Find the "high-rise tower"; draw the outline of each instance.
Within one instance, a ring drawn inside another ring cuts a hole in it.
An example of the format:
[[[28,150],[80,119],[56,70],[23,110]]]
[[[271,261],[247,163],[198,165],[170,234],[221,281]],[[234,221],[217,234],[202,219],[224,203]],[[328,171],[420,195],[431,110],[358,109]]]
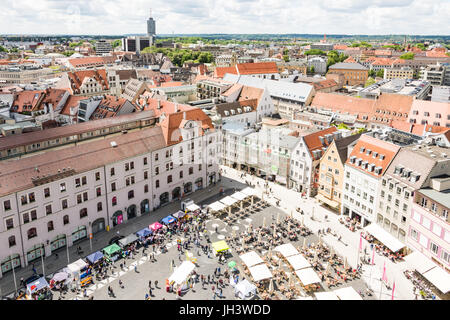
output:
[[[147,21],[147,35],[150,37],[154,37],[156,34],[156,28],[155,21],[152,17],[152,10],[150,10],[150,16],[148,20]]]

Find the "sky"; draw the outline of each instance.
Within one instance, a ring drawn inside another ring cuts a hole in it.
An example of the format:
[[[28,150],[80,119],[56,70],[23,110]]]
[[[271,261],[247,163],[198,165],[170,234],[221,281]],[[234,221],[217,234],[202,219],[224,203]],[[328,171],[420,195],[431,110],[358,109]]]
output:
[[[72,34],[95,35],[114,35],[146,33],[146,22],[152,8],[152,15],[156,21],[157,34],[238,33],[254,34],[260,33],[286,34],[284,33],[311,34],[366,34],[370,35],[385,34],[450,35],[450,0],[196,0],[192,1],[178,0],[0,0],[0,34]]]

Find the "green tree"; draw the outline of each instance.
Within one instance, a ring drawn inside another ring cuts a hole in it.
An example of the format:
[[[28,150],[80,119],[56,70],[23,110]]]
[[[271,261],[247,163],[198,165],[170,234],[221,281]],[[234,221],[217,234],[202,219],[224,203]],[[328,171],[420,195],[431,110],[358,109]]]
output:
[[[285,62],[289,62],[290,60],[288,55],[283,55],[283,59]]]
[[[376,73],[376,76],[379,77],[383,78],[384,76],[384,69],[380,69],[382,70],[378,70]]]
[[[413,52],[408,52],[404,54],[399,57],[401,59],[409,60],[413,60],[415,55]]]
[[[119,39],[115,40],[111,43],[111,44],[113,48],[116,48],[122,45],[122,41]]]
[[[62,54],[64,55],[68,57],[69,57],[75,53],[75,51],[69,50],[67,51],[66,51]]]
[[[315,68],[316,67],[312,66],[310,68],[310,73],[315,73]]]
[[[0,46],[0,52],[7,52],[7,50],[2,46]]]
[[[325,55],[327,54],[323,51],[318,49],[312,49],[308,50],[303,54],[308,55]]]
[[[342,123],[340,124],[339,124],[337,128],[340,129],[344,129],[349,130],[350,129],[346,124]]]
[[[415,46],[420,49],[424,51],[425,49],[426,51],[425,45],[422,43],[417,43]]]
[[[369,77],[366,82],[364,87],[368,87],[373,84],[376,83],[375,79],[371,77]]]
[[[371,77],[375,77],[376,75],[376,74],[375,70],[372,70],[372,69],[368,71],[368,76]]]

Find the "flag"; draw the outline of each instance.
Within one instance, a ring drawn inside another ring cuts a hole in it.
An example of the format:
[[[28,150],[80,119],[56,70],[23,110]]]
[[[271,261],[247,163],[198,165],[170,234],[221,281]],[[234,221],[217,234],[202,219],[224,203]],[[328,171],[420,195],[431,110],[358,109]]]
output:
[[[373,249],[372,259],[371,264],[374,265],[374,261],[375,247]]]
[[[360,237],[359,248],[359,252],[363,251],[362,250],[362,236],[360,232]]]
[[[395,286],[395,280],[394,280],[392,292],[392,295],[391,300],[394,300],[394,296]]]
[[[382,282],[383,280],[386,284],[387,282],[386,268],[386,264],[384,261],[383,273],[382,278]]]

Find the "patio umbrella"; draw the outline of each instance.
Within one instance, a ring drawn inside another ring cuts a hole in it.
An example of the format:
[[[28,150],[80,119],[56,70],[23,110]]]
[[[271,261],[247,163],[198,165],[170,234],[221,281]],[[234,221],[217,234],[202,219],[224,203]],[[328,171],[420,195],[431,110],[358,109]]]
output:
[[[266,217],[264,217],[263,220],[263,226],[262,224],[263,228],[266,228]]]
[[[270,281],[269,284],[269,291],[271,294],[274,290],[273,280],[272,279],[268,280]]]
[[[305,249],[306,251],[307,246],[306,242],[306,238],[304,238],[303,245],[303,249]]]
[[[323,236],[319,235],[319,245],[322,245],[322,237]]]
[[[247,230],[248,233],[251,233],[252,229],[251,231],[251,225],[248,225]]]
[[[236,232],[233,228],[232,230],[232,237],[235,238],[236,236]]]
[[[348,264],[347,257],[345,257],[344,262],[344,269],[347,269],[348,268]]]
[[[228,263],[228,267],[230,268],[234,268],[236,266],[236,262],[235,261],[231,261]]]
[[[288,234],[291,230],[291,224],[289,220],[288,227]]]
[[[65,272],[58,272],[60,273],[56,273],[53,277],[52,280],[54,280],[56,282],[62,281],[67,279],[69,275]]]
[[[333,256],[334,256],[335,252],[333,247],[331,247],[330,251],[330,255]]]
[[[290,217],[293,218],[293,210],[291,210],[290,213]]]
[[[245,244],[245,243],[244,239],[245,238],[241,237],[241,244],[243,248]]]
[[[280,213],[278,212],[277,216],[276,223],[279,224]]]
[[[281,268],[282,264],[282,260],[283,259],[279,258],[278,263],[278,268]]]
[[[273,237],[277,236],[276,235],[276,231],[277,229],[275,225],[273,233]]]

